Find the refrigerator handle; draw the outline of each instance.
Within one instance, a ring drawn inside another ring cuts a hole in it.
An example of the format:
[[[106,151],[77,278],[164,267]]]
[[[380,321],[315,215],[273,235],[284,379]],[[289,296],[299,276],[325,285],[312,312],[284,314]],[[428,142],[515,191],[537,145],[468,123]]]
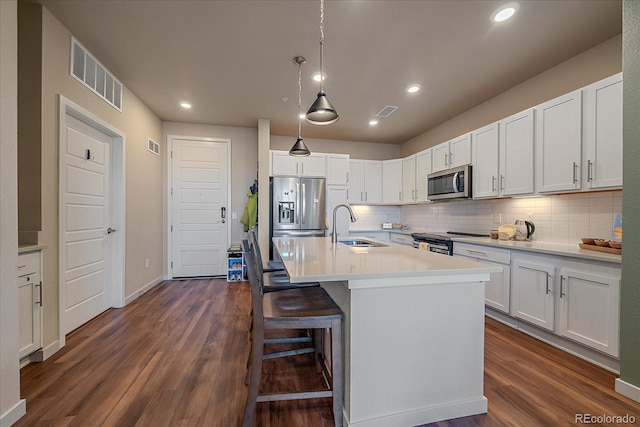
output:
[[[305,223],[306,209],[306,184],[302,182],[302,192],[301,196],[302,206],[302,210],[301,223],[303,224]]]
[[[299,219],[298,211],[300,208],[300,184],[296,182],[296,191],[295,200],[297,204],[297,205],[293,211],[294,217],[294,223],[298,225],[298,217]]]

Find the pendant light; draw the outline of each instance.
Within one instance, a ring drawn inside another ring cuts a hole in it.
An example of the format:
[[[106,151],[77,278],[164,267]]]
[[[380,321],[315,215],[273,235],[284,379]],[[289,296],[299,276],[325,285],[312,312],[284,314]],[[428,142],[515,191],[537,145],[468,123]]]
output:
[[[300,116],[301,110],[301,65],[306,63],[306,59],[301,56],[297,56],[293,58],[293,62],[298,65],[298,113],[297,117],[298,125],[298,136],[296,141],[290,150],[289,153],[290,156],[298,156],[296,157],[309,156],[311,151],[305,145],[301,136],[301,120]]]
[[[320,21],[320,90],[317,95],[317,98],[306,113],[305,120],[309,123],[315,125],[329,125],[338,121],[339,117],[337,112],[328,100],[324,91],[323,90],[323,82],[324,78],[323,67],[324,26],[324,0],[321,0]]]

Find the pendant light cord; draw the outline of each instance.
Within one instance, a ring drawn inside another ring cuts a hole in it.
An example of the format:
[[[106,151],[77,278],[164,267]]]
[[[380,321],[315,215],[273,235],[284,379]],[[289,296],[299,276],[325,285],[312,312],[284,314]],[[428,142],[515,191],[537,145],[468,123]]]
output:
[[[302,137],[301,136],[301,117],[300,119],[301,107],[301,67],[302,63],[298,61],[298,116],[297,120],[298,124],[298,138]]]
[[[321,0],[320,17],[320,36],[321,34],[320,41],[320,91],[323,92],[323,82],[324,78],[323,67],[323,57],[324,35],[324,0]]]

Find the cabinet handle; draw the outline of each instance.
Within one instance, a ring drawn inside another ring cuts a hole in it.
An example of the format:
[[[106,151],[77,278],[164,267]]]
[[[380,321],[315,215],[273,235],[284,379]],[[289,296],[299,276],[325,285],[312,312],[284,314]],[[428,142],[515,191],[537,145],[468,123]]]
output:
[[[449,165],[448,164],[448,155],[449,157],[448,153],[445,153],[445,166]]]
[[[349,180],[349,172],[347,172],[346,177],[346,181],[348,184]]]
[[[369,201],[368,200],[368,192],[365,191],[365,202]]]
[[[486,257],[488,255],[484,252],[473,250],[468,250],[466,251],[470,254],[473,254]]]
[[[561,276],[560,287],[560,298],[562,298],[566,295],[564,291],[564,287],[563,284],[565,280],[566,280],[564,276]]]
[[[42,306],[42,281],[40,281],[39,284],[34,285],[37,286],[39,290],[39,300],[35,303],[38,304],[41,308]]]
[[[346,195],[346,199],[349,200],[350,200],[349,197],[349,190],[347,189]]]
[[[363,192],[361,192],[361,196],[360,198],[361,202],[364,202],[365,200],[363,194]]]
[[[592,168],[593,164],[589,159],[588,161],[588,182],[592,182]]]
[[[504,191],[505,187],[504,186],[504,175],[501,174],[500,177],[500,190],[503,191]]]
[[[449,164],[452,165],[453,163],[454,154],[450,152],[449,155]]]
[[[492,192],[495,192],[496,188],[495,187],[496,181],[496,177],[494,176],[492,176]]]
[[[399,201],[402,201],[402,191],[399,191]]]
[[[304,163],[302,163],[301,166],[301,174],[304,175]]]
[[[18,268],[21,269],[26,267],[26,265],[19,265]]]
[[[574,184],[577,183],[577,166],[576,162],[573,162],[573,182]]]
[[[550,275],[551,274],[547,273],[546,289],[545,293],[548,295],[550,292],[549,279],[550,281]]]

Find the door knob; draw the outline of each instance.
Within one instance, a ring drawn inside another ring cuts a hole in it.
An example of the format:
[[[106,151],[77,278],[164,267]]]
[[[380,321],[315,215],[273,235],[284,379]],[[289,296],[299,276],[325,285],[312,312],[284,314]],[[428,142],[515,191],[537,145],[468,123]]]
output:
[[[117,230],[115,229],[114,229],[110,227],[107,230],[107,234],[110,234],[115,232]]]

